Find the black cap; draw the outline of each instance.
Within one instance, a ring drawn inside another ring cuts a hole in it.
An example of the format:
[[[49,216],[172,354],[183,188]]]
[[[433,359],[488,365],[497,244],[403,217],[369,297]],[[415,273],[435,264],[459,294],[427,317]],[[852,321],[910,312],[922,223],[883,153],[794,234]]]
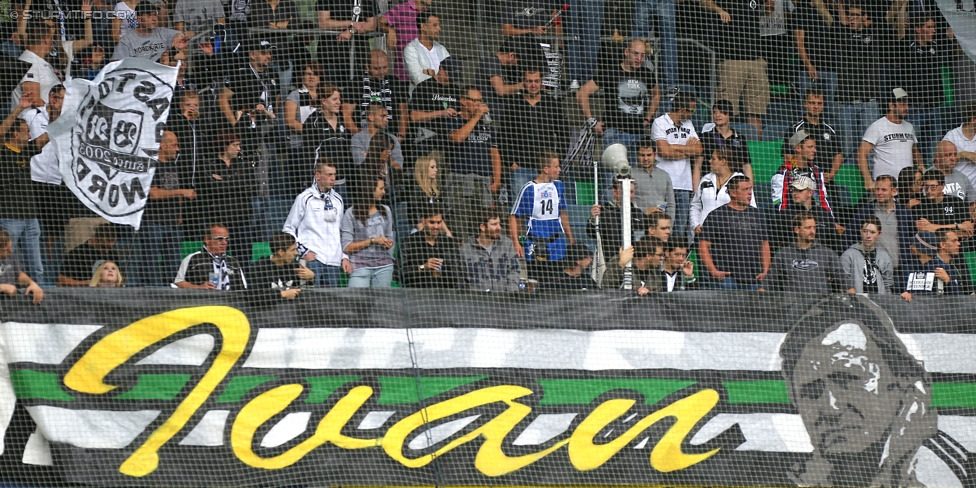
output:
[[[276,49],[275,45],[269,41],[265,39],[253,39],[250,44],[249,51],[266,51]]]
[[[158,12],[158,7],[147,0],[142,0],[136,5],[135,10],[136,15],[143,15],[150,14]]]

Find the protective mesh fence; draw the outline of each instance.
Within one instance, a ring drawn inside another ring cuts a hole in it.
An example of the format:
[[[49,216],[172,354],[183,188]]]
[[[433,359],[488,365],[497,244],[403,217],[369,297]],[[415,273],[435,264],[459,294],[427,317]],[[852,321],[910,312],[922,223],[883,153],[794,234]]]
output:
[[[976,423],[974,301],[976,183],[976,7],[968,0],[877,1],[577,0],[568,1],[220,0],[136,1],[16,0],[2,2],[0,190],[0,486],[414,486],[418,485],[975,486]]]

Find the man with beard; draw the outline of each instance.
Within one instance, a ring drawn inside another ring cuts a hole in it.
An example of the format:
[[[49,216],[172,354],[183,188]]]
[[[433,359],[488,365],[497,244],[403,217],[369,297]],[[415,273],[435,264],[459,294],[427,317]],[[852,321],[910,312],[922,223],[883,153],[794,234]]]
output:
[[[913,125],[906,120],[909,110],[909,94],[901,87],[891,90],[888,102],[888,114],[873,123],[864,134],[857,155],[857,162],[867,190],[871,190],[877,177],[881,175],[898,175],[901,169],[915,165],[924,172],[925,168]],[[873,168],[869,168],[868,154],[874,150]]]
[[[848,289],[849,279],[842,274],[837,254],[816,242],[817,224],[816,218],[811,213],[801,212],[793,218],[793,228],[796,238],[793,245],[781,248],[774,257],[769,279],[765,286],[774,291],[785,291],[811,294],[824,294],[844,291],[853,292],[853,289]]]
[[[441,234],[443,229],[443,212],[439,205],[433,204],[425,209],[423,219],[424,229],[404,239],[401,246],[401,263],[404,286],[416,288],[456,288],[464,274],[464,263],[459,253],[455,239]]]
[[[466,268],[466,286],[473,291],[517,291],[521,272],[518,257],[515,252],[511,239],[502,235],[501,217],[493,212],[486,212],[482,217],[479,226],[480,234],[472,237],[461,246],[460,253]]]

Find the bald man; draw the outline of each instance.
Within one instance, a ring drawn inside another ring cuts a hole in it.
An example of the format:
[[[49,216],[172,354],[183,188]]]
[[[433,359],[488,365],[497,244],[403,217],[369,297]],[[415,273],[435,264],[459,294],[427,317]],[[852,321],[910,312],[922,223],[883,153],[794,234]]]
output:
[[[942,192],[946,195],[953,195],[965,201],[971,205],[976,201],[976,190],[966,175],[956,168],[957,164],[957,148],[951,141],[943,140],[936,144],[934,160],[934,167],[940,171],[945,177],[945,186]]]
[[[368,110],[371,104],[378,103],[386,108],[388,124],[386,129],[391,133],[395,132],[401,142],[405,141],[408,125],[407,103],[409,100],[407,84],[401,81],[389,73],[389,62],[387,54],[376,48],[370,52],[365,65],[365,73],[360,84],[351,85],[349,90],[343,92],[342,116],[345,127],[355,135],[367,126]]]

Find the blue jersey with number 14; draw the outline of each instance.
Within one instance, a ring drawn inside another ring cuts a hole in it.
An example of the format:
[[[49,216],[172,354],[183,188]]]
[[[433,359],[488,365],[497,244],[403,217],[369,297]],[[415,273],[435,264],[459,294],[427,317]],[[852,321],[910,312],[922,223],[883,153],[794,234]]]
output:
[[[563,197],[564,193],[564,186],[561,181],[557,180],[547,183],[537,183],[530,181],[523,186],[510,214],[520,217],[528,217],[527,229],[529,235],[543,238],[547,238],[557,233],[564,232],[560,218],[560,212],[567,208]]]

